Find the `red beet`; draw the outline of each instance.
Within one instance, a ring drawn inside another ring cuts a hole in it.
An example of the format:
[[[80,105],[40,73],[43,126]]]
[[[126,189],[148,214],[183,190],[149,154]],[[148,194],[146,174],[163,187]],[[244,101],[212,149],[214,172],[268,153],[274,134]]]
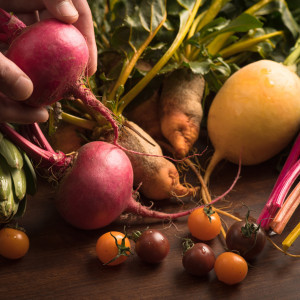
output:
[[[90,142],[79,149],[76,159],[70,170],[66,173],[60,185],[56,199],[56,205],[59,212],[66,221],[76,227],[84,229],[94,229],[103,227],[111,223],[125,211],[146,217],[165,219],[174,219],[189,214],[189,211],[172,214],[167,214],[148,209],[134,200],[132,196],[133,176],[133,172],[130,160],[122,150],[115,146],[105,142]]]
[[[89,57],[88,48],[84,36],[73,25],[64,23],[56,19],[49,19],[38,22],[33,25],[28,27],[16,17],[9,14],[0,8],[0,41],[4,41],[10,44],[6,56],[25,72],[33,82],[34,88],[33,94],[24,102],[33,106],[44,106],[72,96],[79,98],[88,105],[103,115],[111,124],[115,132],[115,145],[118,135],[118,127],[116,122],[112,117],[110,110],[101,103],[89,89],[85,87],[83,80]]]
[[[65,24],[55,19],[47,19],[24,29],[18,37],[14,39],[9,48],[6,56],[22,69],[28,75],[32,81],[34,86],[34,90],[32,95],[25,103],[35,106],[42,106],[56,102],[69,94],[75,86],[79,83],[78,80],[82,78],[87,65],[89,56],[87,44],[81,33],[73,26],[69,24]]]

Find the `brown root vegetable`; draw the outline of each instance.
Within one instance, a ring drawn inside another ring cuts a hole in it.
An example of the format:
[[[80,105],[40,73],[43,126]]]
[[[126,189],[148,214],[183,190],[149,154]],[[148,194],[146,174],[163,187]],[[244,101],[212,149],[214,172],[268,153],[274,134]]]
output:
[[[156,90],[151,97],[140,104],[134,108],[127,112],[126,116],[128,119],[136,124],[149,134],[152,138],[156,140],[156,141],[164,139],[161,130],[159,114],[159,108],[158,104],[159,100],[159,94]]]
[[[77,151],[86,141],[81,137],[80,136],[80,128],[76,126],[66,123],[63,122],[58,128],[54,135],[49,138],[49,141],[53,149],[61,151],[65,153],[69,153],[75,151]]]
[[[164,136],[172,145],[174,147],[176,156],[181,158],[186,156],[193,145],[198,138],[200,130],[200,124],[202,120],[203,112],[201,102],[205,84],[204,78],[200,75],[194,74],[188,69],[181,69],[175,71],[165,78],[160,101],[160,110],[161,131]]]
[[[120,131],[120,135],[118,141],[119,144],[125,148],[138,152],[137,154],[132,152],[127,151],[126,153],[130,160],[133,168],[134,176],[134,184],[137,188],[141,184],[139,191],[146,197],[153,200],[160,200],[169,198],[173,196],[186,196],[195,194],[199,188],[187,187],[183,186],[180,182],[179,174],[174,164],[165,158],[159,145],[143,130],[133,122],[127,121],[129,125],[123,127]],[[154,156],[142,155],[141,153],[149,154]],[[113,134],[112,136],[107,139],[113,138]]]

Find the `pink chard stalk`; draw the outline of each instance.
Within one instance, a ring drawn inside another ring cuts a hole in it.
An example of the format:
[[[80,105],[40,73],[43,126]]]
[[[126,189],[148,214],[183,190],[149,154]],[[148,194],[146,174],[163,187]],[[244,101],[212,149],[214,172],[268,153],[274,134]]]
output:
[[[288,193],[293,185],[300,174],[300,134],[299,134],[292,148],[286,161],[274,186],[270,196],[259,217],[256,223],[260,223],[263,228],[268,229],[271,221],[275,217],[277,212],[282,206],[285,200]]]

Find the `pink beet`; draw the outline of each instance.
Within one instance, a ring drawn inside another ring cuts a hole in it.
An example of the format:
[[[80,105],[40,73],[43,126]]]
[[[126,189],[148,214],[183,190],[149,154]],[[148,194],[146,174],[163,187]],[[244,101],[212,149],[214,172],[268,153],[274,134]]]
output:
[[[16,64],[29,76],[33,83],[34,87],[33,95],[25,102],[34,106],[42,106],[56,102],[71,93],[76,84],[80,84],[79,80],[83,77],[89,56],[87,45],[83,36],[74,26],[60,22],[54,19],[47,19],[31,26],[23,30],[20,35],[15,38],[11,44],[6,55],[11,60]]]
[[[77,157],[71,169],[65,175],[60,184],[56,200],[56,207],[64,219],[69,223],[76,227],[84,229],[94,229],[103,227],[111,223],[125,211],[144,216],[163,219],[171,219],[186,215],[190,212],[188,211],[172,214],[167,214],[151,210],[143,206],[134,200],[132,196],[133,176],[133,172],[130,160],[124,152],[116,146],[103,142],[90,142],[79,149]]]
[[[110,110],[102,104],[88,88],[84,84],[84,77],[89,57],[88,48],[84,36],[72,24],[66,24],[55,19],[49,19],[38,22],[33,25],[28,27],[16,17],[6,12],[0,8],[0,41],[8,42],[9,46],[6,56],[22,69],[32,80],[34,87],[33,93],[25,103],[34,106],[42,106],[50,104],[65,98],[75,97],[80,99],[85,103],[103,115],[111,124],[114,129],[115,135],[114,143],[117,144],[118,131],[118,127],[116,122],[113,118]]]

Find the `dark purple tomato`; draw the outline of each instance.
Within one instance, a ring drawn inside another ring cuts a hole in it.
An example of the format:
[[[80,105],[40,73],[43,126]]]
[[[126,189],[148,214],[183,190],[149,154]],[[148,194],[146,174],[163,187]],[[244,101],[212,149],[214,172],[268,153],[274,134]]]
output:
[[[206,275],[207,274],[213,269],[215,261],[215,255],[211,247],[204,243],[196,243],[196,244],[186,251],[183,256],[182,261],[183,266],[187,272],[193,275],[200,276]]]
[[[168,254],[170,249],[170,245],[168,240],[166,236],[159,231],[154,229],[148,229],[141,234],[136,241],[135,246],[135,251],[138,256],[144,261],[150,263],[158,263],[164,260],[164,259]]]
[[[247,260],[251,260],[258,256],[262,251],[265,245],[266,239],[266,235],[264,230],[255,223],[247,221],[239,221],[232,224],[228,231],[226,235],[226,244],[228,249],[232,251],[238,251],[240,255],[244,257]]]

